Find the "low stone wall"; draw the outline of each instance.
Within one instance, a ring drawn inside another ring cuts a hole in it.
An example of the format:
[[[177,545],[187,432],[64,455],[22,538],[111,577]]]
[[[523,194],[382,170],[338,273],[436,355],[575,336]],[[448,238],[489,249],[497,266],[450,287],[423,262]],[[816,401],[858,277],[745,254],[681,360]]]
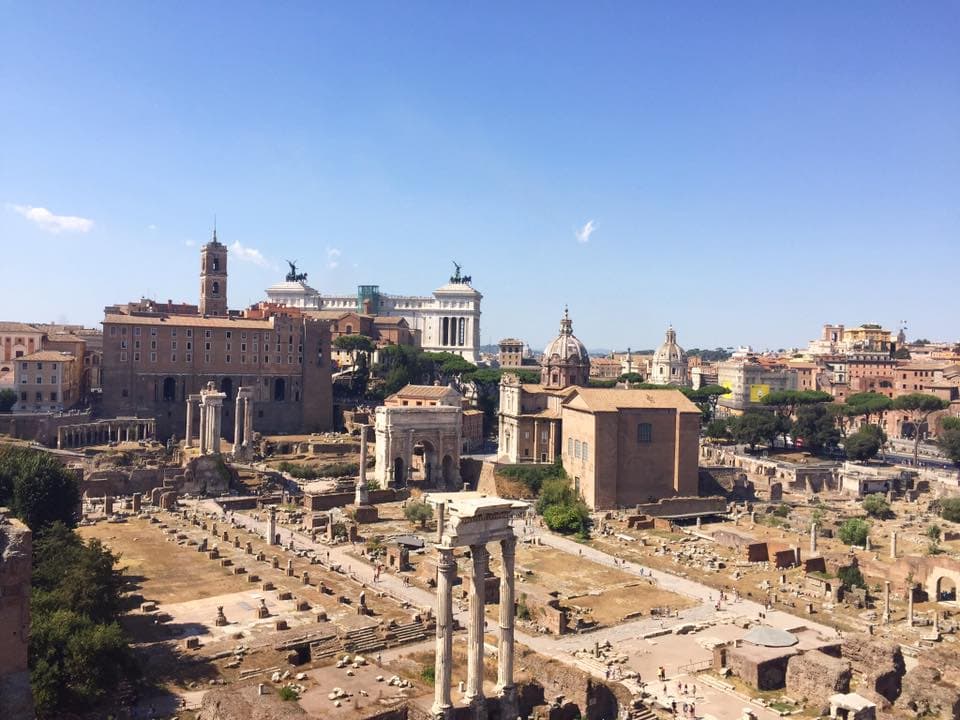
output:
[[[898,644],[875,637],[860,634],[845,636],[842,648],[842,657],[850,661],[854,672],[862,679],[857,687],[857,693],[886,708],[900,695],[905,668],[902,652]]]
[[[719,514],[727,513],[727,505],[724,497],[715,496],[713,497],[683,497],[663,498],[654,503],[639,504],[635,506],[636,513],[646,515],[653,518]]]
[[[328,510],[337,507],[343,507],[354,504],[355,492],[336,492],[305,495],[304,504],[305,510],[314,512]],[[409,497],[409,491],[404,489],[380,489],[368,491],[371,504],[387,503],[402,500]]]
[[[810,702],[815,705],[825,704],[828,696],[835,693],[849,693],[852,670],[849,661],[838,659],[817,651],[810,651],[801,655],[797,655],[790,658],[787,665],[786,682],[787,695],[803,702]]]

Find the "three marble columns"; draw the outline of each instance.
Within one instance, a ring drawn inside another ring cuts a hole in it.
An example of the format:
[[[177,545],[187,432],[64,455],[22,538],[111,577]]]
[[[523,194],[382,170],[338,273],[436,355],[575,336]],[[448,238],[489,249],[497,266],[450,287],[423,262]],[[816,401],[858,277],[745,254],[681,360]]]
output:
[[[200,393],[189,395],[186,402],[185,447],[194,447],[193,428],[193,419],[194,407],[198,407],[199,417],[199,448],[201,454],[220,454],[222,405],[227,396],[223,393],[216,391],[212,383]],[[237,393],[234,420],[234,454],[240,449],[249,447],[252,442],[252,399],[249,389],[240,387]]]
[[[485,580],[489,565],[489,552],[485,544],[469,545],[472,562],[472,570],[468,587],[469,601],[467,652],[467,680],[465,688],[465,697],[474,717],[480,720],[486,717],[486,702],[483,687]],[[457,567],[452,548],[438,546],[437,605],[435,672],[435,699],[431,714],[439,720],[449,718],[452,710],[451,689],[453,624],[452,593]],[[500,540],[502,566],[500,581],[497,694],[501,704],[501,716],[507,718],[517,716],[516,688],[513,680],[514,638],[514,596],[516,539],[512,537]]]

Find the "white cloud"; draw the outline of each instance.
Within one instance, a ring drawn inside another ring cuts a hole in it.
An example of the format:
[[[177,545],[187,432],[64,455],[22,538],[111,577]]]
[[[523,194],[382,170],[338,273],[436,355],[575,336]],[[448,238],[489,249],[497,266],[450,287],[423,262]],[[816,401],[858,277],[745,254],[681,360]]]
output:
[[[156,231],[157,229],[157,225],[152,223],[147,226],[148,231],[149,230],[152,231]]]
[[[335,248],[327,248],[327,267],[330,269],[336,269],[339,265],[339,259],[342,253],[339,249]]]
[[[269,268],[275,267],[272,263],[268,261],[260,251],[254,248],[244,246],[238,241],[236,241],[228,248],[232,256],[242,261],[251,263],[260,267]]]
[[[189,239],[185,240],[184,245],[187,247],[192,247],[196,244],[195,243],[192,239]]]
[[[589,242],[592,234],[593,234],[596,228],[594,220],[590,219],[580,228],[575,230],[575,236],[578,243],[585,244]]]
[[[56,215],[45,208],[12,204],[8,207],[44,230],[57,235],[62,232],[76,232],[85,233],[90,231],[94,225],[93,220],[78,216]]]

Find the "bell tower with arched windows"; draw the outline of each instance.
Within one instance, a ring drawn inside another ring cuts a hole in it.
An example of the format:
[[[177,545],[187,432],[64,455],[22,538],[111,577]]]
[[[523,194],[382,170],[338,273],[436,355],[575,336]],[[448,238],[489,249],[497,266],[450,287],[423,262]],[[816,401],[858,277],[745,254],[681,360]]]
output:
[[[214,228],[212,240],[203,246],[201,253],[201,283],[199,309],[201,315],[208,316],[227,316],[227,247],[219,242]]]

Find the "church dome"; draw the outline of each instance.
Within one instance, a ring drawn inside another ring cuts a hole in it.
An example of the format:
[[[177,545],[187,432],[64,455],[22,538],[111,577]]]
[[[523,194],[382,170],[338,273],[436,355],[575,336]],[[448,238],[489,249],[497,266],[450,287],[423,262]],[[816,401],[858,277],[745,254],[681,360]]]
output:
[[[683,349],[677,344],[676,333],[672,326],[667,329],[665,340],[655,352],[651,364],[651,374],[650,381],[657,384],[668,385],[687,385],[687,358]]]
[[[561,321],[560,334],[546,346],[542,361],[542,384],[548,387],[566,387],[570,385],[586,385],[589,375],[590,360],[586,347],[572,332],[572,322],[566,307]]]
[[[653,359],[653,363],[668,363],[686,362],[686,356],[684,350],[677,344],[676,333],[672,326],[667,330],[665,340],[654,353]]]

